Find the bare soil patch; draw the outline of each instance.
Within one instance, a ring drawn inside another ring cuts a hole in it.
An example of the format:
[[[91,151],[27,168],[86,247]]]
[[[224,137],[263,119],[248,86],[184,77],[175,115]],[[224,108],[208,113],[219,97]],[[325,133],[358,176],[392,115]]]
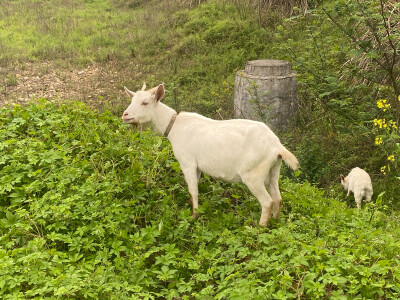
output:
[[[112,107],[126,100],[122,87],[133,80],[133,77],[137,78],[142,75],[135,72],[136,67],[133,63],[122,66],[114,63],[100,64],[93,64],[85,68],[70,68],[63,66],[59,66],[54,62],[30,62],[7,67],[0,67],[0,105],[15,104],[23,104],[28,101],[43,98],[52,101],[75,100],[81,101],[98,108],[102,108],[106,105]]]

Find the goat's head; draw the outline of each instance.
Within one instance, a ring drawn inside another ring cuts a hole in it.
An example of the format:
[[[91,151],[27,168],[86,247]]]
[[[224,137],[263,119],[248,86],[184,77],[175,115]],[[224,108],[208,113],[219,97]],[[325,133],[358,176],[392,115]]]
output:
[[[346,190],[348,187],[348,180],[343,176],[345,175],[340,174],[341,183],[344,187]]]
[[[165,92],[163,84],[146,91],[146,84],[144,83],[142,88],[140,91],[134,92],[131,91],[125,87],[124,87],[127,94],[132,98],[131,103],[128,107],[124,112],[122,116],[122,120],[126,123],[135,124],[140,124],[148,122],[151,120],[156,107],[164,95]]]

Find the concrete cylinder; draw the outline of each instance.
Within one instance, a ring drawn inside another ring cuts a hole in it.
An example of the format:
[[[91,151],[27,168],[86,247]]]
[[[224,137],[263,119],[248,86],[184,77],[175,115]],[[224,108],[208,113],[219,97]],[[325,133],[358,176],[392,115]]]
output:
[[[297,84],[296,75],[288,62],[280,60],[255,60],[246,62],[245,69],[237,72],[235,80],[234,109],[236,118],[243,118],[261,121],[267,124],[272,130],[280,132],[288,130],[295,123],[298,104],[297,97]]]

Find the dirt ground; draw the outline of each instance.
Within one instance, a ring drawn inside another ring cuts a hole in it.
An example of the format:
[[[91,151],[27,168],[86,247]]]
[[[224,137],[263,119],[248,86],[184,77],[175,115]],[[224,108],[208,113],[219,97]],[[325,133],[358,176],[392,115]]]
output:
[[[121,66],[112,63],[104,64],[93,64],[83,69],[73,68],[68,68],[64,66],[58,66],[54,63],[48,62],[36,62],[15,65],[8,67],[0,67],[0,105],[15,104],[23,104],[28,101],[40,98],[45,98],[51,101],[78,100],[99,108],[103,107],[106,103],[111,106],[127,99],[127,103],[130,103],[123,90],[123,85],[129,84],[133,80],[133,76],[137,79],[141,77],[141,74],[136,72],[133,63],[129,65]]]

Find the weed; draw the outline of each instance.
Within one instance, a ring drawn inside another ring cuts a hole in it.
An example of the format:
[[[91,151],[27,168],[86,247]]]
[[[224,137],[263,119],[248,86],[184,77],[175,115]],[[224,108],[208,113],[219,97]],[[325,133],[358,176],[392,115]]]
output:
[[[9,86],[16,86],[18,85],[18,81],[15,75],[16,74],[8,74],[7,76],[6,85]]]

